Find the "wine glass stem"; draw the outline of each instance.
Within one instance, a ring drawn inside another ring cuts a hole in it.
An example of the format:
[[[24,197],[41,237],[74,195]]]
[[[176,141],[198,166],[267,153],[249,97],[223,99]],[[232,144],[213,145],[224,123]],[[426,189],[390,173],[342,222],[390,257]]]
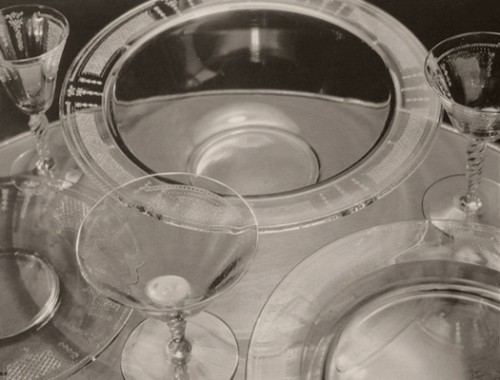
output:
[[[48,144],[48,119],[44,113],[30,115],[29,122],[29,126],[36,139],[37,160],[35,164],[35,169],[37,174],[45,176],[52,177],[52,169],[54,165],[54,161],[51,156]]]
[[[478,196],[483,170],[484,157],[486,148],[486,142],[481,140],[473,139],[469,142],[467,149],[466,180],[467,187],[466,192],[461,199],[461,203],[464,208],[466,214],[466,218],[469,220],[479,213],[481,206],[481,201]]]
[[[175,365],[179,367],[179,370],[182,370],[187,363],[189,359],[191,351],[191,345],[189,341],[185,338],[186,320],[182,315],[178,314],[178,315],[166,321],[170,331],[172,338],[168,345],[167,351],[172,361]]]

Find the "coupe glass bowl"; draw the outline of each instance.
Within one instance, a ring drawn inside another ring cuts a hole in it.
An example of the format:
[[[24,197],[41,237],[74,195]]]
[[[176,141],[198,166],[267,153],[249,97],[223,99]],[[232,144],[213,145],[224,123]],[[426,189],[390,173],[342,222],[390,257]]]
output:
[[[406,28],[376,7],[360,1],[269,1],[234,1],[178,2],[150,1],[127,13],[97,35],[75,61],[63,85],[61,101],[61,118],[69,147],[82,167],[108,190],[134,178],[157,172],[191,172],[220,180],[244,195],[256,213],[262,231],[267,232],[301,227],[340,217],[361,209],[389,192],[410,175],[430,150],[442,111],[436,96],[427,86],[422,71],[426,50]]]
[[[257,251],[258,233],[255,215],[241,196],[225,185],[212,179],[189,173],[158,173],[136,179],[104,195],[87,214],[80,228],[76,245],[78,264],[84,276],[98,292],[145,315],[146,319],[131,332],[122,351],[122,372],[126,380],[194,379],[217,380],[232,379],[238,364],[238,343],[230,327],[214,314],[203,311],[210,302],[222,295],[239,281],[249,268]]]

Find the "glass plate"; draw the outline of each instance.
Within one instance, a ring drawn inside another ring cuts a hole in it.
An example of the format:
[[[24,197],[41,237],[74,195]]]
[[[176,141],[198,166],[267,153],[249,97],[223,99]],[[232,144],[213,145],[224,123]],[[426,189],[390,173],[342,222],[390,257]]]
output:
[[[59,279],[59,295],[58,306],[48,321],[6,339],[0,339],[0,378],[33,380],[52,379],[65,379],[90,362],[110,344],[121,330],[130,315],[130,310],[113,302],[97,293],[82,277],[76,263],[75,244],[77,232],[83,218],[93,204],[93,198],[77,186],[67,189],[61,190],[35,177],[13,177],[0,179],[0,248],[4,253],[14,248],[23,252],[35,252],[53,267]]]
[[[498,277],[500,268],[500,231],[491,227],[443,221],[407,221],[378,226],[356,232],[329,244],[307,258],[289,273],[272,293],[262,310],[253,330],[247,360],[247,378],[255,380],[294,379],[306,380],[361,379],[468,379],[473,377],[496,378],[500,372],[496,355],[499,341],[500,305]],[[335,370],[351,364],[352,369],[341,376]]]
[[[158,1],[146,2],[117,19],[97,34],[74,61],[65,79],[60,100],[61,120],[67,145],[84,171],[107,190],[150,172],[193,171],[213,177],[235,188],[246,197],[256,213],[261,232],[269,232],[303,227],[344,216],[361,209],[393,190],[415,170],[431,149],[441,114],[440,103],[426,84],[422,69],[426,51],[410,31],[386,13],[363,1],[342,0],[314,1]]]

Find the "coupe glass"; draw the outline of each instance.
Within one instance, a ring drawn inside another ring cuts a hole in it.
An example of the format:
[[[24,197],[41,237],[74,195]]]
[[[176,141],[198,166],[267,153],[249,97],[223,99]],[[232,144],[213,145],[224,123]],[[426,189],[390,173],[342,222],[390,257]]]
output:
[[[67,19],[58,11],[48,7],[37,5],[15,5],[0,10],[0,79],[7,93],[21,111],[29,116],[29,126],[36,139],[36,155],[31,150],[20,156],[14,163],[11,172],[15,174],[33,169],[36,174],[52,177],[56,176],[55,165],[56,157],[64,154],[66,150],[54,151],[55,147],[49,147],[47,131],[48,127],[48,120],[45,114],[53,102],[59,62],[69,33],[69,25]]]
[[[426,190],[423,200],[423,210],[426,217],[434,219],[464,219],[500,227],[500,214],[497,201],[500,194],[500,184],[483,177],[483,165],[487,144],[500,138],[500,34],[489,32],[473,32],[452,37],[443,41],[430,50],[425,63],[425,75],[430,85],[439,96],[453,126],[468,138],[466,174],[450,176],[439,180]],[[458,188],[465,188],[465,193],[457,194]],[[494,201],[488,203],[487,197]]]
[[[202,309],[236,283],[246,271],[255,254],[258,234],[254,213],[242,197],[220,182],[194,174],[164,173],[138,178],[113,190],[98,201],[83,221],[77,239],[77,257],[83,275],[99,292],[120,303],[144,313],[148,318],[132,332],[125,345],[122,355],[122,370],[126,379],[229,379],[233,376],[238,360],[237,343],[231,330],[223,321]]]

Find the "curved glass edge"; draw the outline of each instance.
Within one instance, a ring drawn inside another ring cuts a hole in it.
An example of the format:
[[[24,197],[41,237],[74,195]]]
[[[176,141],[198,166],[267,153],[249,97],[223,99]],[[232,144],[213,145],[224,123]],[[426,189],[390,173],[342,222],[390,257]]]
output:
[[[387,194],[410,176],[431,150],[442,115],[442,109],[436,96],[426,84],[422,68],[426,53],[425,49],[412,33],[391,16],[373,6],[361,1],[332,0],[311,2],[304,0],[293,3],[277,0],[272,2],[249,1],[244,3],[258,4],[268,8],[283,4],[318,17],[329,18],[334,17],[337,22],[345,24],[348,29],[362,34],[361,38],[382,56],[393,77],[398,96],[393,123],[388,133],[377,150],[347,175],[324,182],[303,190],[269,197],[249,197],[249,202],[256,212],[262,232],[275,232],[299,228],[333,220],[360,210]],[[110,69],[124,52],[123,46],[152,22],[187,13],[189,9],[216,5],[233,7],[234,3],[226,1],[208,0],[182,2],[182,7],[177,2],[150,1],[128,12],[100,32],[82,51],[73,63],[63,84],[60,102],[60,113],[65,139],[69,148],[79,165],[106,190],[146,173],[130,162],[128,158],[113,145],[110,131],[104,131],[98,127],[106,122],[106,115],[103,106],[105,82]],[[128,163],[127,168],[123,167],[122,163]]]
[[[325,245],[299,263],[282,279],[271,293],[260,312],[252,330],[246,362],[246,378],[257,380],[285,379],[290,380],[304,380],[303,364],[325,347],[326,342],[316,342],[318,346],[306,348],[305,343],[310,337],[311,331],[317,323],[317,317],[327,318],[331,314],[320,315],[326,311],[324,301],[331,296],[331,289],[345,288],[348,284],[381,268],[390,264],[417,260],[446,259],[446,254],[437,249],[426,255],[426,251],[418,251],[418,247],[430,244],[467,244],[467,239],[471,238],[470,232],[477,235],[472,239],[483,239],[498,250],[500,246],[500,229],[479,224],[445,220],[410,220],[384,224],[359,230]],[[481,263],[500,272],[500,264],[496,255],[490,251],[491,259]],[[319,378],[322,368],[317,368],[317,372],[311,378]],[[468,257],[460,257],[460,261],[470,263]],[[356,302],[356,297],[351,297],[351,302]]]
[[[35,204],[36,197],[42,196],[45,202],[58,205],[49,213],[50,217],[59,222],[61,222],[60,229],[54,230],[54,234],[58,234],[62,233],[62,229],[70,229],[76,232],[80,224],[68,223],[70,219],[66,218],[64,214],[69,211],[73,213],[83,213],[91,207],[98,198],[98,194],[95,190],[78,186],[68,188],[66,187],[62,188],[56,183],[35,176],[27,175],[21,175],[12,177],[4,177],[0,180],[1,198],[5,208],[7,207],[7,199],[9,196],[9,189],[15,189],[15,193],[22,194],[21,198],[18,194],[14,200],[15,202],[19,202],[20,212],[26,212],[30,204]],[[97,359],[109,345],[115,341],[132,315],[133,310],[120,305],[116,304],[119,308],[118,318],[115,322],[117,327],[104,339],[102,339],[100,346],[93,352],[81,357],[66,369],[64,369],[53,378],[56,379],[66,379],[79,371]],[[61,196],[75,199],[83,203],[85,207],[68,210],[64,206],[59,204]],[[54,269],[58,275],[60,270],[47,260]],[[25,247],[17,247],[16,249],[25,249]],[[24,138],[30,138],[29,133]],[[58,300],[59,304],[58,308],[60,308],[60,300]],[[94,289],[89,285],[89,289]],[[50,323],[49,319],[46,324]],[[45,260],[44,256],[40,256]]]

